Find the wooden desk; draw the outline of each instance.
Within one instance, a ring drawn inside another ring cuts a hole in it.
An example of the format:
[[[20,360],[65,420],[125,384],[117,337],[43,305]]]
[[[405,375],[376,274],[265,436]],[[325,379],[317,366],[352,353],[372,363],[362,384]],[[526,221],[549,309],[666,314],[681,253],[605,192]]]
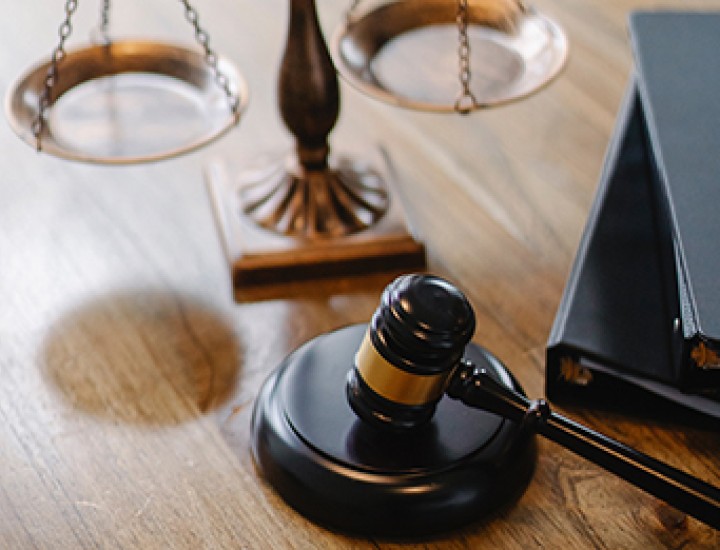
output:
[[[242,1],[214,0],[197,6],[217,49],[234,60],[249,79],[252,103],[238,130],[201,152],[157,164],[117,168],[81,165],[37,154],[0,125],[0,548],[399,548],[405,545],[344,537],[313,525],[284,505],[256,474],[249,453],[248,424],[254,396],[262,380],[290,350],[317,334],[346,324],[367,321],[388,278],[381,276],[311,285],[285,297],[235,304],[202,175],[203,166],[214,157],[250,155],[291,144],[275,107],[276,68],[284,42],[287,0]],[[467,117],[400,112],[343,87],[343,111],[332,144],[384,142],[400,171],[407,207],[429,251],[430,271],[454,280],[470,297],[478,315],[477,339],[502,358],[532,396],[543,395],[544,345],[582,229],[630,67],[625,20],[630,8],[657,5],[720,8],[720,2],[568,0],[541,0],[536,4],[565,25],[571,44],[570,61],[561,79],[527,101]],[[550,443],[540,441],[540,461],[533,481],[520,503],[494,521],[408,548],[597,548],[719,547],[719,534]],[[596,412],[565,411],[597,429],[715,484],[720,482],[720,438],[714,432]],[[0,83],[5,91],[16,76],[52,50],[63,13],[61,3],[19,3],[0,21]],[[112,13],[117,35],[152,36],[192,42],[192,31],[173,2],[117,2]],[[318,5],[327,35],[338,22],[347,3],[321,0]],[[98,12],[81,2],[73,35],[84,39]]]

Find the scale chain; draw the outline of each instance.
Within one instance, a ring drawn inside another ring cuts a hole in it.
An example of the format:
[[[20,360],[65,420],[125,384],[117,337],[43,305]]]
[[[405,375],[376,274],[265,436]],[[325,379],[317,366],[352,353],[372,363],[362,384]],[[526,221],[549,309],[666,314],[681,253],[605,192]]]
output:
[[[77,8],[78,4],[78,0],[67,0],[65,6],[65,18],[58,30],[59,37],[59,41],[53,52],[50,63],[44,82],[44,87],[39,99],[39,104],[38,113],[32,125],[31,129],[36,141],[36,148],[39,152],[42,147],[41,136],[46,123],[46,111],[50,104],[51,98],[52,90],[57,80],[58,72],[58,65],[66,55],[65,48],[65,43],[72,31],[71,19]]]
[[[458,0],[458,8],[456,17],[459,39],[458,53],[459,61],[459,78],[461,87],[461,91],[455,103],[455,110],[461,114],[468,114],[478,107],[478,103],[471,89],[470,44],[468,34],[468,27],[469,13],[468,0]]]
[[[230,89],[230,81],[225,73],[224,74],[218,65],[218,56],[210,46],[208,33],[200,26],[198,13],[190,4],[188,0],[180,0],[184,7],[186,18],[194,28],[196,40],[203,49],[206,64],[212,69],[216,83],[220,87],[227,97],[233,115],[237,116],[240,102],[239,97]]]
[[[98,30],[99,36],[99,40],[100,44],[104,45],[108,45],[111,41],[109,35],[109,20],[110,4],[110,0],[102,0],[100,19]]]

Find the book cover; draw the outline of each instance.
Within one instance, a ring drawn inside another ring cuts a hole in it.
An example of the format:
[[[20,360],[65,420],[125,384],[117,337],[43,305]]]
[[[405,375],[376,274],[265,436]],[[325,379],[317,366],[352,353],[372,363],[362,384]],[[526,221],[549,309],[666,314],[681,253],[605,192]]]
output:
[[[682,367],[675,359],[673,341],[678,337],[675,319],[678,315],[679,301],[674,277],[674,257],[663,209],[657,207],[658,198],[654,162],[650,154],[642,104],[634,80],[629,86],[608,150],[596,194],[548,341],[546,369],[546,392],[549,399],[558,402],[572,402],[621,408],[645,403],[644,395],[651,395],[720,420],[720,401],[714,391],[704,396],[681,391]]]
[[[628,389],[654,395],[715,418],[720,418],[718,343],[720,339],[720,277],[720,247],[716,245],[720,222],[713,211],[720,198],[720,101],[720,69],[715,52],[720,44],[720,13],[640,12],[631,15],[630,30],[637,70],[631,82],[610,143],[595,198],[553,326],[547,348],[546,388],[549,399],[607,403],[629,396]]]
[[[674,339],[673,358],[681,367],[679,384],[688,389],[720,386],[720,259],[718,206],[720,199],[720,58],[720,12],[636,12],[631,15],[629,26],[636,68],[639,93],[643,108],[659,198],[658,205],[666,219],[674,252],[674,265],[670,266],[670,272],[674,271],[679,305],[676,330],[683,336]]]

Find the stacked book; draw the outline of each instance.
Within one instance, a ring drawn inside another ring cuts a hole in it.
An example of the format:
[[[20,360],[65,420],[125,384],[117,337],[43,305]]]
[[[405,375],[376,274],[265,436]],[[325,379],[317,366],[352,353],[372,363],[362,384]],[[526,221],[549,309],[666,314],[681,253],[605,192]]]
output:
[[[549,339],[547,350],[546,391],[550,400],[614,404],[637,392],[654,395],[715,418],[720,418],[720,53],[720,12],[635,12],[628,25],[636,64],[606,157],[597,192]]]

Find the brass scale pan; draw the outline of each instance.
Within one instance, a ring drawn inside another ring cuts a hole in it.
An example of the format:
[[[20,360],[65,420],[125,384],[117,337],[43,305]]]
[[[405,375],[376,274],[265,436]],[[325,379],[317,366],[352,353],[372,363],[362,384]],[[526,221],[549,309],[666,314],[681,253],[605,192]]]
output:
[[[219,137],[237,123],[247,103],[247,86],[239,72],[225,59],[218,59],[218,67],[228,79],[229,87],[237,97],[237,106],[233,109],[202,54],[186,47],[160,42],[127,40],[69,50],[59,65],[57,79],[40,138],[41,151],[58,157],[87,162],[121,164],[159,160],[193,150]],[[40,108],[39,104],[50,64],[49,60],[37,65],[16,80],[6,96],[6,113],[11,126],[20,138],[36,148],[38,141],[33,129]]]
[[[393,105],[410,109],[435,112],[457,111],[459,84],[458,72],[451,69],[458,66],[458,2],[446,0],[400,0],[381,4],[356,14],[351,10],[345,22],[334,35],[332,43],[333,56],[338,70],[347,81],[365,94]],[[470,0],[467,4],[467,33],[470,45],[468,62],[471,73],[470,88],[475,101],[470,110],[482,109],[520,99],[536,91],[552,80],[563,68],[567,55],[568,45],[563,31],[554,21],[518,0]]]

